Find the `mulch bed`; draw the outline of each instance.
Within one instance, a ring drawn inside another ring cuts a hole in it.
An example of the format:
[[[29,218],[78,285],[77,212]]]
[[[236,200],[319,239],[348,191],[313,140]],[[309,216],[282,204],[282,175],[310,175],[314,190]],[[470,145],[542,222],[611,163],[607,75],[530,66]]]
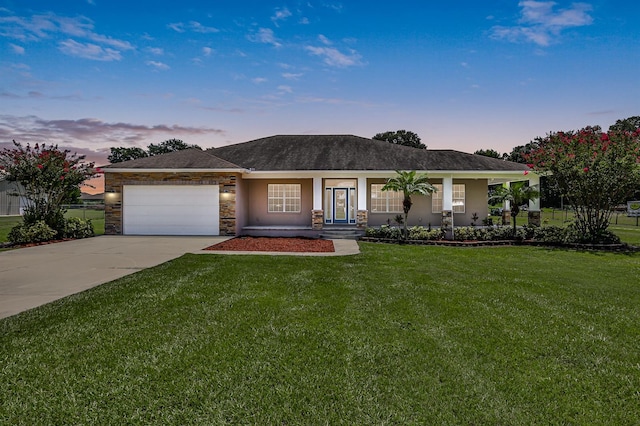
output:
[[[205,250],[220,251],[250,251],[273,252],[334,252],[334,246],[332,241],[327,240],[303,238],[273,237],[237,237],[232,239],[222,242],[206,248]]]

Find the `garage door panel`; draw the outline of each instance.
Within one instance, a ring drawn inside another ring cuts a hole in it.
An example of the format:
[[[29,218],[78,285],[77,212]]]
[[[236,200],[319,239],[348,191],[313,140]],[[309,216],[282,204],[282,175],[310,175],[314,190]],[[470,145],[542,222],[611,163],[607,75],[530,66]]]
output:
[[[123,189],[123,226],[125,234],[150,235],[219,235],[219,187],[214,185],[126,185]]]

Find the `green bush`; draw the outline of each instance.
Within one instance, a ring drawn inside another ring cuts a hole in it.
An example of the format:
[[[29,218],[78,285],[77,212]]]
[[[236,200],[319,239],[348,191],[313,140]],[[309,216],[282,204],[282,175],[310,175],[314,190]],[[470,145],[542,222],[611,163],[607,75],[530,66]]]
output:
[[[504,226],[480,228],[471,226],[454,228],[454,239],[458,241],[475,241],[530,240],[550,244],[575,244],[586,243],[609,244],[620,244],[620,239],[608,229],[595,238],[581,233],[573,226],[562,227],[558,226],[544,226],[540,227],[525,225],[516,229],[515,235],[512,227]],[[444,240],[444,232],[440,229],[430,229],[420,226],[409,227],[409,240]],[[378,228],[367,228],[365,236],[375,238],[398,239],[402,238],[402,230],[397,227],[383,225]]]
[[[64,233],[65,224],[64,211],[60,209],[44,213],[33,207],[30,206],[24,209],[23,219],[26,224],[33,225],[39,221],[43,221],[52,229],[57,233],[54,237],[58,237],[62,238]]]
[[[44,221],[40,220],[30,224],[22,223],[12,228],[8,235],[9,241],[15,244],[24,244],[48,241],[52,239],[56,236],[57,232],[47,225]]]
[[[545,243],[556,244],[560,244],[565,242],[567,232],[565,227],[556,226],[550,225],[552,226],[544,226],[536,228],[533,238],[536,241]]]
[[[409,239],[414,240],[440,240],[444,238],[444,232],[440,229],[429,229],[422,226],[416,226],[409,228]]]
[[[95,235],[93,226],[90,220],[85,220],[76,217],[72,217],[65,220],[64,233],[64,238],[70,238],[77,239],[91,237]]]
[[[563,242],[570,244],[576,243],[581,244],[618,244],[622,241],[617,236],[607,229],[602,231],[597,235],[591,235],[587,233],[586,234],[581,232],[572,224],[565,228],[565,237]]]
[[[402,236],[402,229],[397,227],[387,225],[383,225],[378,228],[367,228],[365,232],[365,236],[370,237],[376,238],[395,239],[400,239]]]

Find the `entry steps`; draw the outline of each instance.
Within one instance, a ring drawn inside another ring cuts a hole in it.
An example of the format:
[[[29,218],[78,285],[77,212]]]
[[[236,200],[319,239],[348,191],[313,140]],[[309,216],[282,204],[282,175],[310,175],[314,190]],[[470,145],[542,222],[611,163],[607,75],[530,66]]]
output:
[[[334,227],[330,228],[324,227],[320,234],[320,238],[325,239],[342,239],[357,240],[364,235],[364,231],[360,230],[356,228],[342,228]]]

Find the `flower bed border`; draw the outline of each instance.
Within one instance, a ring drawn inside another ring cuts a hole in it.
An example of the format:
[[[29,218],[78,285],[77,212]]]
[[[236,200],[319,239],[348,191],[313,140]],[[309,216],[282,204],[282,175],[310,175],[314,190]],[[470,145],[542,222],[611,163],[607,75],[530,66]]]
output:
[[[596,251],[629,252],[640,252],[640,247],[622,243],[618,244],[598,244],[576,243],[571,244],[553,243],[548,243],[530,240],[506,240],[484,241],[428,240],[403,240],[372,237],[361,237],[360,241],[366,242],[408,245],[423,245],[442,246],[465,247],[481,247],[504,246],[536,246],[552,248],[560,248],[581,250]]]

